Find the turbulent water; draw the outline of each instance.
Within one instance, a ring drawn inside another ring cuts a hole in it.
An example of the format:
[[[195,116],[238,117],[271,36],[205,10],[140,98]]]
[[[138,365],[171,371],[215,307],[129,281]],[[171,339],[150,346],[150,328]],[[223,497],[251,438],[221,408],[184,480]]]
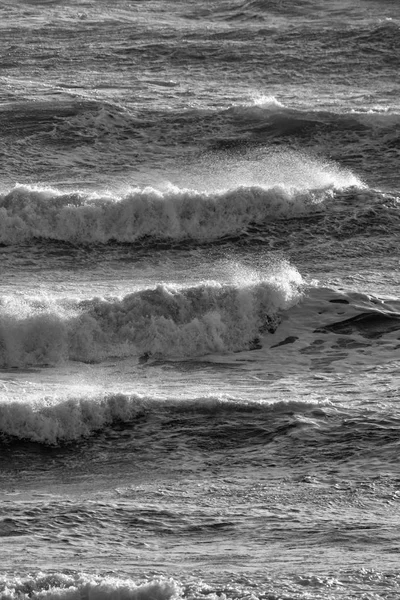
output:
[[[395,599],[400,598],[400,277],[400,7],[397,0],[197,0],[4,0],[0,14],[0,599],[238,600]]]

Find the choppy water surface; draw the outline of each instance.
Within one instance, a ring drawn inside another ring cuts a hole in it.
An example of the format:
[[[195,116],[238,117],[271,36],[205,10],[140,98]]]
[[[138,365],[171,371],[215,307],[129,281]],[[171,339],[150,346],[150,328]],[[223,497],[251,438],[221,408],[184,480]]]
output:
[[[399,443],[400,292],[399,281],[400,198],[398,170],[400,119],[398,62],[400,10],[396,2],[305,1],[294,3],[255,1],[195,2],[60,1],[4,3],[0,8],[0,149],[2,160],[0,195],[0,599],[225,599],[396,599],[400,593],[398,513],[400,500]]]

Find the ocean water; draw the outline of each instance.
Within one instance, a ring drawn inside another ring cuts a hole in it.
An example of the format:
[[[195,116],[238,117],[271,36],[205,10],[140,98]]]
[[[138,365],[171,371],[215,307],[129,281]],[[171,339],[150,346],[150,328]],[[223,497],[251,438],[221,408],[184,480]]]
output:
[[[4,0],[0,8],[0,600],[234,600],[399,599],[400,593],[400,6],[397,0],[46,0]]]

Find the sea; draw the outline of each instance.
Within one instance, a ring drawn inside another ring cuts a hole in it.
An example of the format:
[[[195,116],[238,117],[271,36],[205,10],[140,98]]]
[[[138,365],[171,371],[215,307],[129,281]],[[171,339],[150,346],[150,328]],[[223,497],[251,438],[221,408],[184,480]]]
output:
[[[400,4],[397,0],[1,0],[0,5],[0,600],[399,600],[400,591]]]

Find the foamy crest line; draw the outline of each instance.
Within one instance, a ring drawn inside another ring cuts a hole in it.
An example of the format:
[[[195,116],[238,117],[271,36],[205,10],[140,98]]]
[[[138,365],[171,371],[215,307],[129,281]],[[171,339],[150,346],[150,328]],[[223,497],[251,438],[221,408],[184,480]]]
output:
[[[89,362],[98,362],[110,356],[135,356],[184,357],[199,356],[215,352],[229,352],[247,349],[260,334],[277,326],[279,312],[297,303],[301,296],[302,278],[296,270],[288,267],[264,280],[254,281],[245,285],[225,285],[211,282],[188,288],[159,285],[155,288],[135,292],[122,298],[106,299],[97,298],[68,305],[60,305],[51,301],[20,301],[13,297],[0,300],[0,366],[19,366],[41,364],[54,364],[67,359]]]
[[[87,436],[115,422],[128,422],[134,419],[138,414],[142,414],[145,406],[145,399],[137,395],[127,396],[120,393],[102,398],[84,398],[76,399],[72,398],[49,405],[44,401],[35,406],[26,402],[0,402],[0,431],[4,436],[30,440],[47,444],[54,444],[71,441]]]
[[[160,191],[152,188],[134,189],[122,197],[83,193],[83,192],[64,193],[54,189],[22,185],[17,185],[13,190],[0,196],[0,243],[10,245],[38,238],[67,241],[77,243],[105,243],[111,240],[122,242],[133,242],[149,237],[153,239],[209,241],[242,232],[250,224],[311,213],[323,209],[324,201],[332,196],[333,191],[330,187],[314,190],[298,191],[280,186],[269,188],[261,186],[238,187],[234,189],[217,192],[207,192],[171,187],[166,191]]]
[[[28,598],[32,600],[81,600],[88,597],[92,600],[144,600],[172,600],[183,597],[183,589],[174,579],[157,579],[147,582],[135,584],[132,580],[81,574],[71,574],[54,573],[48,574],[40,573],[21,577],[12,577],[4,576],[0,577],[0,596],[2,600],[22,600]]]
[[[230,397],[216,396],[207,396],[195,398],[171,398],[167,400],[155,397],[147,397],[136,394],[126,394],[118,393],[99,396],[52,400],[52,404],[45,399],[34,404],[32,402],[0,401],[0,438],[28,440],[48,445],[56,445],[70,443],[93,434],[117,423],[129,423],[144,415],[153,413],[159,416],[162,412],[171,410],[175,413],[216,414],[223,412],[232,414],[236,412],[262,412],[270,416],[296,411],[304,413],[320,407],[310,402],[292,401],[264,404],[257,402],[253,403]]]

